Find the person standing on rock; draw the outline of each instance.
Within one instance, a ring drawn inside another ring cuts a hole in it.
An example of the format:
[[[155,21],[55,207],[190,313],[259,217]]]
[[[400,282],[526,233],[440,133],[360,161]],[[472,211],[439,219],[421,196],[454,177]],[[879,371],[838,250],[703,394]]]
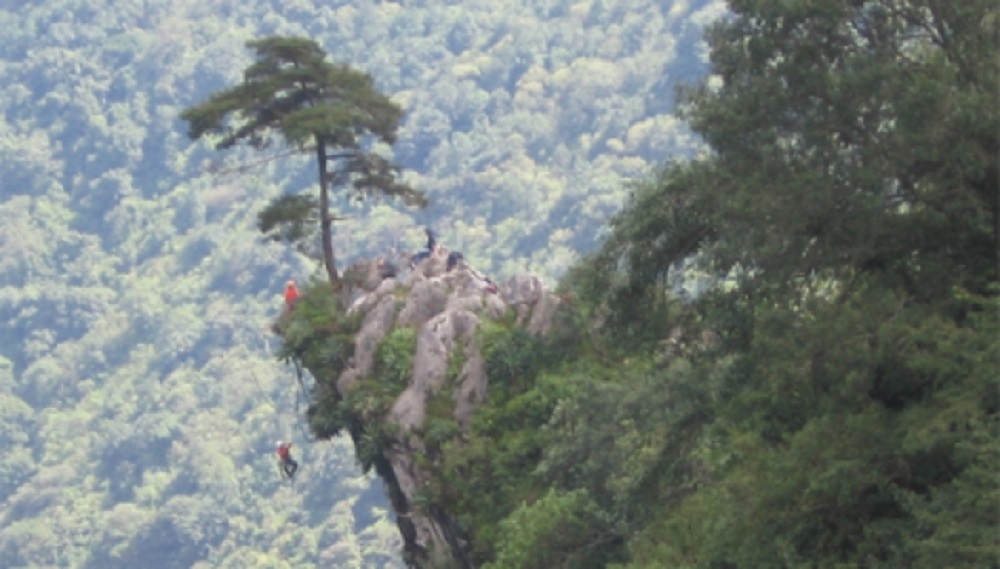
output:
[[[460,262],[464,262],[464,255],[460,252],[451,252],[447,258],[446,271],[450,272],[451,271],[458,266]]]
[[[419,252],[411,257],[410,264],[411,269],[427,258],[437,253],[439,245],[438,244],[434,232],[429,228],[425,228],[424,231],[427,237],[427,243],[426,250]]]

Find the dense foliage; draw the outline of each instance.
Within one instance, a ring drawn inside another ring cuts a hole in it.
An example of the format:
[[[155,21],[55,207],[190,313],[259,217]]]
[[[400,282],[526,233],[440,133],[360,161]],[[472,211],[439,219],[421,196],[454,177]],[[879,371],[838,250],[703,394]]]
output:
[[[272,361],[269,327],[279,310],[281,282],[314,268],[278,244],[261,242],[253,221],[269,200],[316,184],[311,158],[232,152],[225,160],[185,138],[180,112],[240,80],[249,39],[278,35],[311,37],[337,60],[363,71],[406,112],[393,155],[436,205],[414,216],[377,202],[331,204],[347,218],[333,238],[344,259],[419,243],[418,225],[430,224],[479,268],[498,277],[523,268],[558,277],[566,302],[553,336],[540,341],[501,321],[482,333],[494,393],[461,437],[441,398],[423,427],[435,475],[417,508],[445,508],[462,523],[472,559],[486,567],[998,567],[998,558],[998,246],[998,10],[989,0],[729,1],[731,13],[709,33],[713,75],[682,98],[694,135],[674,115],[673,83],[701,76],[699,27],[722,13],[719,2],[677,0],[420,3],[69,1],[0,6],[0,109],[0,423],[5,459],[0,468],[0,558],[10,567],[399,567],[398,539],[373,480],[362,476],[347,439],[307,446],[295,372]],[[378,351],[379,378],[368,378],[355,403],[331,397],[311,409],[309,427],[326,437],[377,417],[404,377],[413,336],[397,330]],[[336,372],[355,324],[317,293],[279,356],[322,357],[309,367]],[[272,459],[273,440],[291,437],[303,469],[294,486],[280,486]],[[364,467],[377,462],[382,431],[370,428],[357,453]],[[709,143],[705,153],[694,153],[693,135]],[[645,181],[623,184],[667,161]],[[600,230],[628,194],[628,206]]]
[[[244,42],[274,35],[311,37],[336,61],[371,74],[376,87],[404,110],[393,159],[414,173],[407,180],[427,193],[436,206],[414,216],[385,204],[336,202],[333,210],[351,219],[338,224],[334,242],[342,262],[395,245],[411,249],[421,242],[418,226],[430,224],[479,268],[499,276],[527,267],[551,277],[562,273],[579,251],[595,246],[598,229],[622,201],[621,179],[644,172],[670,152],[690,153],[690,136],[672,115],[674,81],[702,73],[698,27],[719,13],[717,2],[575,2],[408,3],[191,0],[0,2],[0,109],[0,434],[5,459],[0,467],[0,558],[9,567],[399,567],[398,541],[377,482],[360,474],[347,439],[309,446],[295,371],[272,360],[278,345],[268,330],[282,303],[277,295],[286,278],[307,276],[314,266],[279,244],[261,242],[255,217],[275,197],[316,187],[315,165],[305,157],[232,150],[224,156],[188,140],[180,113],[237,82],[253,58]],[[292,439],[301,468],[294,487],[279,486],[272,453],[277,438]]]
[[[712,77],[686,94],[686,116],[711,147],[702,157],[670,164],[645,183],[635,184],[629,205],[612,220],[612,233],[599,251],[575,267],[561,284],[572,313],[562,316],[570,327],[553,337],[564,357],[535,366],[531,349],[512,336],[495,338],[490,397],[463,442],[446,452],[435,499],[458,516],[470,533],[473,555],[487,567],[726,567],[1000,567],[1000,441],[1000,281],[998,277],[999,132],[996,9],[991,2],[878,1],[839,3],[733,0],[733,14],[710,30]]]

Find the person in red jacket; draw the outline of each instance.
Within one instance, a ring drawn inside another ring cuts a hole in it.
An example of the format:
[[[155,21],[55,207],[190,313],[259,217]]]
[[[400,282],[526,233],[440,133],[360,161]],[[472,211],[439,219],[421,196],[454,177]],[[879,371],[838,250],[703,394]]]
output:
[[[298,464],[292,457],[290,451],[293,443],[278,441],[276,453],[279,458],[279,463],[283,476],[287,478],[292,478],[297,470]]]
[[[284,295],[286,305],[286,309],[290,310],[293,308],[299,297],[299,291],[294,280],[289,280],[286,284]]]

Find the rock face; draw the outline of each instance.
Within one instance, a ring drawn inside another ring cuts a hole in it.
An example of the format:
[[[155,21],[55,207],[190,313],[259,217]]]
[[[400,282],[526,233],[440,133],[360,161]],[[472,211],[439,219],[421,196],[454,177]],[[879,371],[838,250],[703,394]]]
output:
[[[352,267],[361,291],[350,307],[348,312],[364,316],[355,340],[352,364],[342,371],[336,382],[338,392],[345,393],[363,379],[373,375],[378,344],[397,328],[408,327],[416,331],[416,345],[409,382],[396,397],[384,419],[395,433],[379,459],[373,464],[385,483],[405,545],[408,562],[412,567],[443,566],[472,567],[455,523],[444,511],[423,508],[417,511],[412,506],[426,479],[415,457],[426,450],[418,432],[427,418],[429,399],[447,386],[452,396],[453,416],[460,430],[466,428],[477,407],[489,396],[489,381],[477,332],[485,321],[509,318],[532,334],[544,334],[549,328],[559,300],[531,275],[516,275],[499,286],[463,263],[446,271],[447,251],[441,250],[410,270],[379,273],[377,260]]]

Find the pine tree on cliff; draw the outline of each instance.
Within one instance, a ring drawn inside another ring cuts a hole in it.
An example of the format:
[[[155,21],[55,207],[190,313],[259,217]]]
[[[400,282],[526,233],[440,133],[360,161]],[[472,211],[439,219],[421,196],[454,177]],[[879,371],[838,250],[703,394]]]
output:
[[[300,241],[309,236],[309,228],[318,218],[324,264],[331,284],[337,286],[340,282],[332,241],[331,186],[349,187],[357,199],[378,195],[400,198],[409,205],[426,206],[425,194],[399,181],[399,168],[371,149],[377,143],[394,144],[403,110],[375,88],[371,76],[346,65],[327,62],[324,50],[313,40],[296,37],[268,37],[247,42],[247,47],[255,51],[256,61],[245,69],[242,84],[213,94],[208,100],[184,110],[180,117],[188,123],[188,136],[195,140],[207,135],[217,137],[216,148],[225,150],[243,142],[258,150],[268,147],[275,135],[294,151],[316,153],[319,189],[318,201],[314,196],[287,194],[272,201],[258,216],[259,229],[273,240]]]

